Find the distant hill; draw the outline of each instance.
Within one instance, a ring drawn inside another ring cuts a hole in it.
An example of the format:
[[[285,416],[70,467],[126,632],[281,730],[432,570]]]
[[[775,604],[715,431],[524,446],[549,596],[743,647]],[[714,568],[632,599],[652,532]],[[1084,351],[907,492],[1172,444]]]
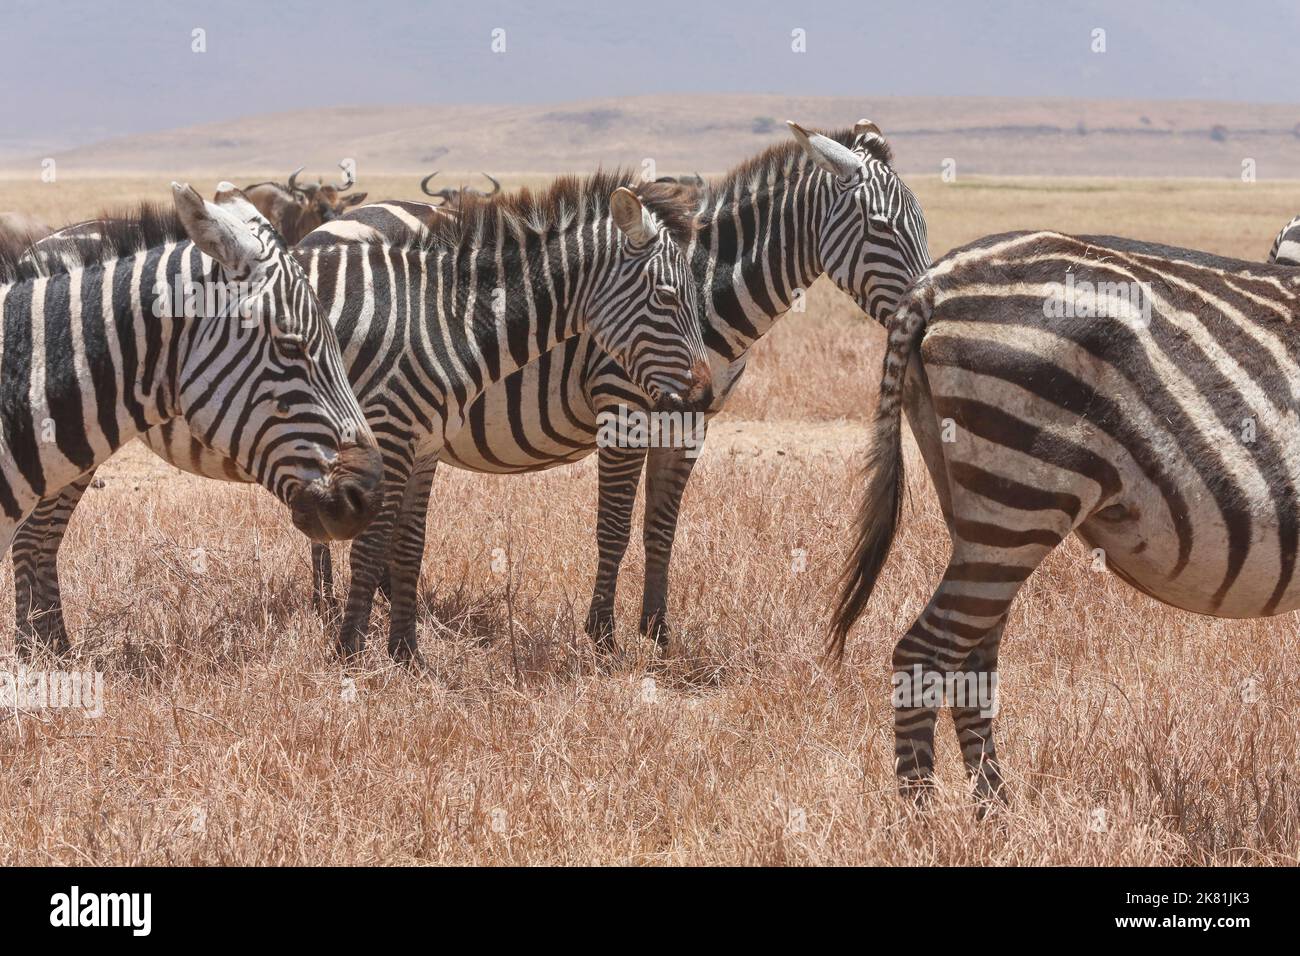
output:
[[[786,135],[785,118],[818,127],[841,127],[865,116],[878,122],[894,144],[901,171],[937,173],[946,159],[954,159],[958,174],[1240,177],[1243,160],[1253,159],[1259,179],[1300,179],[1300,106],[1192,101],[1101,101],[1023,98],[847,98],[709,94],[594,100],[539,106],[436,106],[342,107],[265,115],[107,140],[52,154],[63,171],[164,173],[193,170],[284,173],[303,163],[316,175],[326,171],[343,156],[355,158],[361,171],[413,173],[435,169],[552,173],[655,161],[658,173],[717,172]],[[39,157],[18,160],[12,148],[0,150],[0,172],[32,171]]]

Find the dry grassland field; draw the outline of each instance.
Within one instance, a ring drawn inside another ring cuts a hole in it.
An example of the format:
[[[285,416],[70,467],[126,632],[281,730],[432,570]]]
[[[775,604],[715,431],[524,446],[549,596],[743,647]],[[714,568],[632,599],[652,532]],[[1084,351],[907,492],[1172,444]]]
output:
[[[595,460],[533,476],[493,478],[442,469],[431,502],[419,635],[430,673],[418,678],[390,666],[385,652],[386,610],[380,601],[363,664],[342,670],[311,606],[309,551],[284,509],[261,490],[183,476],[132,444],[100,471],[105,485],[86,494],[63,551],[63,580],[76,657],[62,667],[105,672],[103,717],[56,710],[0,714],[0,860],[7,864],[1296,864],[1300,859],[1300,642],[1295,615],[1255,621],[1215,620],[1169,609],[1094,569],[1077,540],[1057,549],[1020,594],[1008,625],[1001,658],[999,744],[1012,802],[990,822],[977,822],[947,715],[938,728],[939,796],[923,814],[895,795],[888,666],[892,644],[930,596],[948,557],[945,526],[914,447],[900,533],[878,589],[837,670],[822,659],[827,612],[847,550],[883,335],[830,285],[817,285],[805,314],[787,316],[755,350],[745,381],[711,433],[685,500],[672,572],[673,645],[662,655],[636,635],[642,556],[636,534],[623,569],[617,656],[598,656],[582,630],[594,567]],[[1280,226],[1300,209],[1300,183],[1190,180],[910,178],[928,217],[932,254],[998,230],[1033,227],[1127,235],[1260,260]],[[104,180],[0,180],[0,204],[58,222],[87,217],[108,202],[168,197],[161,176]],[[419,197],[415,177],[368,177],[360,185],[372,197]],[[14,600],[6,569],[0,613],[9,634]],[[206,192],[230,171],[188,177]],[[493,571],[496,548],[508,551],[512,574]],[[504,177],[507,189],[539,178]]]

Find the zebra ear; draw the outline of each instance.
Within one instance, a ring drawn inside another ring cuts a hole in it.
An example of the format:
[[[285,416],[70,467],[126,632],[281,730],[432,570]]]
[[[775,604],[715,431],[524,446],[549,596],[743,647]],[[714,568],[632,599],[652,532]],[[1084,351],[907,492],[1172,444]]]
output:
[[[260,224],[270,225],[269,221],[262,214],[243,191],[227,181],[219,182],[213,202],[218,206],[230,212],[243,222],[250,223],[254,221]]]
[[[859,120],[855,125],[853,130],[855,137],[873,134],[877,137],[883,138],[883,134],[877,124],[865,118]]]
[[[219,263],[231,276],[242,276],[250,272],[261,251],[260,242],[253,232],[235,215],[218,205],[205,201],[190,185],[172,182],[174,204],[187,235],[201,251]]]
[[[832,139],[817,133],[811,133],[792,121],[786,122],[798,142],[813,163],[823,170],[840,179],[848,179],[858,174],[862,168],[863,162],[853,151]]]
[[[658,230],[652,217],[644,208],[638,197],[628,187],[620,187],[612,193],[610,200],[611,214],[616,225],[631,243],[638,246],[650,243],[656,238]]]

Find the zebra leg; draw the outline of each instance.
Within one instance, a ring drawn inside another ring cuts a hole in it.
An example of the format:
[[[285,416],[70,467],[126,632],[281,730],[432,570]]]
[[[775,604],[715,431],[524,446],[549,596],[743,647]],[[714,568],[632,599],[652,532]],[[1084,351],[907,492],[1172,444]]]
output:
[[[312,568],[313,604],[318,615],[328,623],[338,620],[339,608],[334,586],[331,551],[328,544],[317,542],[311,542]]]
[[[980,662],[972,653],[996,629],[1000,629],[1013,598],[1041,558],[1029,564],[1012,566],[991,564],[971,554],[960,542],[940,584],[927,606],[895,648],[892,656],[896,770],[902,794],[922,803],[930,787],[934,770],[933,738],[938,709],[945,702],[945,690],[961,679],[968,660]],[[992,714],[985,710],[978,729],[991,748]],[[969,754],[967,737],[963,737],[963,755]],[[958,726],[970,724],[968,716]]]
[[[389,654],[394,660],[407,665],[423,666],[416,634],[418,584],[424,549],[428,507],[432,482],[438,462],[437,456],[419,462],[407,483],[396,522],[387,570],[391,584]]]
[[[44,499],[17,532],[12,543],[15,586],[16,646],[25,656],[34,640],[55,654],[66,654],[71,648],[63,615],[57,561],[59,548],[74,510],[95,476],[92,470],[54,495]]]
[[[952,715],[964,763],[975,785],[976,796],[980,802],[980,815],[983,816],[995,801],[1007,802],[993,737],[992,726],[993,713],[996,709],[996,696],[993,696],[991,708],[986,707],[952,704]],[[971,653],[963,666],[966,673],[975,675],[996,694],[996,685],[999,647],[1006,620],[1005,615]]]
[[[700,449],[697,443],[693,449],[682,447],[657,448],[650,451],[647,471],[645,512],[643,529],[646,567],[640,626],[641,634],[653,637],[661,647],[666,647],[671,633],[667,618],[667,603],[669,568],[682,497]]]
[[[382,570],[386,566],[396,519],[411,466],[410,459],[387,462],[379,512],[352,543],[349,556],[351,579],[344,613],[337,639],[338,652],[346,662],[362,652],[371,614],[376,586]]]
[[[931,478],[952,540],[957,540],[949,478],[943,454],[942,431],[934,407],[924,366],[914,353],[910,362],[904,388],[904,408],[911,429]],[[957,702],[950,702],[952,715],[965,766],[974,784],[982,818],[995,801],[1007,802],[994,742],[991,709],[979,706],[964,706]],[[971,653],[963,665],[965,673],[974,677],[979,687],[987,687],[996,695],[998,650],[1007,619],[1004,615]],[[997,708],[995,695],[992,709]]]
[[[313,604],[318,614],[324,621],[331,622],[337,620],[339,613],[339,606],[334,586],[331,551],[327,544],[312,542]],[[382,571],[377,584],[377,591],[391,602],[391,580],[389,570],[386,566]]]
[[[895,753],[901,790],[923,799],[933,773],[933,738],[937,709],[947,698],[957,709],[954,714],[966,764],[975,774],[980,796],[985,801],[1001,789],[993,743],[997,651],[1008,610],[1024,581],[1097,504],[1097,487],[1062,468],[1055,486],[1033,487],[976,466],[963,459],[977,446],[969,441],[949,451],[949,487],[952,497],[953,553],[945,573],[929,604],[895,648],[892,657],[895,713]]]
[[[600,650],[614,651],[614,609],[618,572],[629,541],[633,508],[646,455],[643,448],[600,447],[598,454],[599,481],[597,526],[598,568],[585,629]]]

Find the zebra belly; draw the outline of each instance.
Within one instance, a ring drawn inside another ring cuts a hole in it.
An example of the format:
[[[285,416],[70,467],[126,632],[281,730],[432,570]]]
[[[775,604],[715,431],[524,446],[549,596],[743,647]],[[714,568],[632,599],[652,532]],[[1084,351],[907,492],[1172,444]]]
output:
[[[1093,570],[1108,570],[1147,595],[1184,610],[1222,617],[1258,617],[1300,609],[1300,420],[1293,407],[1277,415],[1255,391],[1217,390],[1192,378],[1201,367],[1182,373],[1157,365],[1164,378],[1142,380],[1134,373],[1123,374],[1123,354],[1099,356],[1029,322],[1017,325],[932,319],[921,348],[938,416],[952,427],[943,449],[950,473],[970,484],[976,472],[1032,489],[1038,497],[1017,501],[977,494],[989,480],[975,481],[976,494],[967,494],[958,480],[950,480],[962,518],[1012,532],[1041,527],[1055,532],[1054,519],[1066,508],[1075,516],[1068,524],[1095,553],[1086,557]],[[1008,547],[1002,563],[1019,564],[1025,556]],[[1071,504],[1048,507],[1041,502],[1048,495]],[[1252,425],[1245,440],[1238,428],[1243,419]]]
[[[1104,512],[1084,523],[1076,532],[1091,549],[1101,549],[1107,569],[1138,590],[1166,604],[1191,612],[1227,618],[1248,618],[1283,613],[1300,608],[1300,574],[1293,570],[1286,581],[1280,557],[1278,526],[1276,522],[1263,522],[1253,529],[1252,544],[1225,591],[1225,581],[1230,573],[1227,540],[1221,529],[1205,528],[1210,516],[1198,516],[1198,529],[1186,567],[1179,571],[1171,567],[1168,554],[1158,557],[1159,549],[1152,547],[1153,542],[1170,539],[1173,530],[1167,514],[1155,517],[1120,515],[1117,519]]]
[[[492,384],[471,404],[462,426],[447,437],[439,459],[456,467],[477,472],[504,474],[544,470],[583,459],[596,450],[597,416],[587,395],[584,357],[589,347],[585,335],[565,342],[499,382]]]
[[[524,368],[491,386],[471,405],[463,426],[448,436],[439,459],[461,469],[485,473],[507,474],[545,470],[578,461],[597,451],[598,411],[614,414],[621,403],[633,412],[648,409],[648,400],[612,360],[603,354],[585,334],[565,341]],[[747,354],[734,361],[712,352],[715,396],[707,416],[717,413],[743,373]]]

